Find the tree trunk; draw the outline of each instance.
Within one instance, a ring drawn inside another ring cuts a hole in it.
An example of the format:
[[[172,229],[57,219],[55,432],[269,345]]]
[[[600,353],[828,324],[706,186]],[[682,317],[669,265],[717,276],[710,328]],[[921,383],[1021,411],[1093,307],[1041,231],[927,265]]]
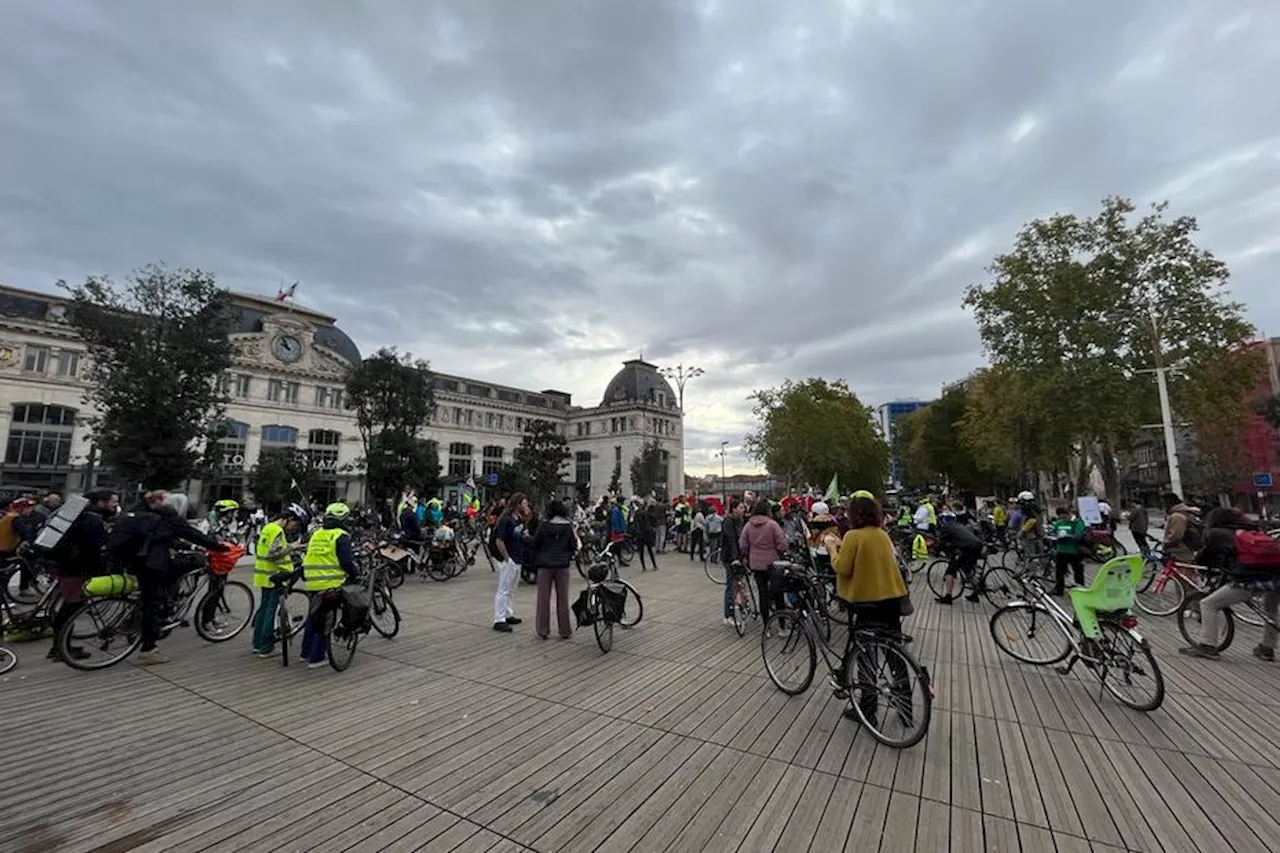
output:
[[[1120,476],[1113,445],[1109,439],[1103,439],[1100,445],[1100,469],[1103,480],[1105,493],[1108,502],[1114,505],[1118,505],[1120,486]]]

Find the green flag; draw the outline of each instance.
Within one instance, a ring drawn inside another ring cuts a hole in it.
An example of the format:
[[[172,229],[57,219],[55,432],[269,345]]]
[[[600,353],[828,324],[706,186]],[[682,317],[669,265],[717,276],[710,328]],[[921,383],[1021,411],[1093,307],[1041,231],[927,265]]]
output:
[[[839,496],[838,485],[838,475],[834,473],[824,496],[825,501],[830,504],[838,501]]]

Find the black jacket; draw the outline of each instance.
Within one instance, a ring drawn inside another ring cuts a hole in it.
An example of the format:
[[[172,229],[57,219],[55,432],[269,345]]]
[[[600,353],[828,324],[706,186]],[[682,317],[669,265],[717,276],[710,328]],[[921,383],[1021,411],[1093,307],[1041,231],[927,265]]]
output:
[[[744,524],[743,520],[729,514],[724,518],[721,539],[721,551],[722,563],[727,566],[740,559],[739,538]]]
[[[171,565],[170,549],[177,541],[184,541],[210,549],[222,550],[220,543],[202,533],[172,511],[162,507],[158,509],[145,509],[123,519],[113,529],[107,543],[109,553],[121,566],[135,571],[140,570],[167,572]]]
[[[68,577],[93,577],[107,573],[103,551],[109,532],[104,518],[99,512],[87,507],[73,522],[52,555],[60,575]]]
[[[537,568],[558,569],[566,569],[571,565],[576,549],[576,538],[571,520],[561,517],[556,517],[539,526],[533,535],[524,537],[527,545],[526,561]]]

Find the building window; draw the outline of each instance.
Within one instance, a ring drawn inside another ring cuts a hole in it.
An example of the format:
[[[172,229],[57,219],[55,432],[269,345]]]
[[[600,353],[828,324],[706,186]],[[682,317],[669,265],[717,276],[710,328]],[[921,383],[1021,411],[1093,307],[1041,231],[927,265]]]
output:
[[[78,374],[78,367],[80,354],[72,350],[62,350],[59,353],[56,363],[56,372],[57,376],[74,377]]]
[[[342,409],[342,389],[320,386],[315,389],[315,406],[328,409]]]
[[[26,372],[43,373],[46,371],[50,353],[50,348],[42,346],[29,346],[25,347],[25,354],[23,370]]]
[[[621,464],[622,460],[622,447],[619,445],[615,445],[615,466]]]
[[[588,451],[579,451],[575,457],[575,483],[581,486],[589,485],[591,478],[591,453]]]
[[[279,425],[268,425],[262,427],[262,445],[283,445],[296,446],[298,430],[291,426]]]
[[[66,407],[37,404],[19,404],[14,406],[5,459],[7,465],[36,468],[60,468],[69,465],[76,411]]]
[[[338,462],[341,434],[333,430],[319,429],[309,430],[308,440],[309,447],[307,453],[314,466],[327,473],[332,473],[336,470]]]
[[[460,442],[454,442],[449,445],[448,474],[452,476],[468,476],[472,474],[472,445]]]
[[[219,425],[216,432],[218,436],[216,443],[217,447],[212,462],[224,471],[242,471],[246,463],[245,455],[248,430],[248,425],[241,422],[228,420]]]
[[[525,422],[524,418],[520,417],[515,417],[515,430],[518,432],[523,433],[525,428]]]
[[[246,398],[250,395],[252,380],[251,376],[244,374],[236,374],[223,377],[222,391],[239,398]]]
[[[500,446],[484,446],[482,453],[482,474],[486,476],[500,472],[504,464],[504,459],[505,449]]]
[[[268,401],[297,404],[301,386],[296,382],[271,379],[268,383],[267,397]]]
[[[657,473],[657,482],[665,485],[668,481],[669,459],[669,452],[666,450],[660,450],[660,467]]]

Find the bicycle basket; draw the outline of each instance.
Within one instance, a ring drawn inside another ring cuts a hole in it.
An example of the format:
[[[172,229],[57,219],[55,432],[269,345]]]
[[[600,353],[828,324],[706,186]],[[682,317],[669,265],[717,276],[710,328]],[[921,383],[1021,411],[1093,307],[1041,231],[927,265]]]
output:
[[[587,572],[588,580],[594,583],[600,583],[608,580],[609,568],[607,564],[598,563],[590,566]]]
[[[222,551],[209,551],[207,557],[208,570],[213,574],[221,576],[226,576],[233,570],[237,563],[246,553],[245,548],[229,543],[224,543],[228,545],[228,550]]]
[[[596,614],[592,611],[590,601],[590,590],[583,590],[577,600],[573,603],[572,608],[578,627],[584,627],[592,625],[596,620]]]
[[[343,621],[349,627],[355,627],[363,625],[368,619],[371,606],[371,598],[365,587],[355,584],[349,584],[341,587],[341,596],[343,611]]]
[[[601,616],[609,621],[620,622],[624,618],[627,595],[627,588],[621,584],[605,582],[597,586],[597,594],[599,598],[602,612]]]

